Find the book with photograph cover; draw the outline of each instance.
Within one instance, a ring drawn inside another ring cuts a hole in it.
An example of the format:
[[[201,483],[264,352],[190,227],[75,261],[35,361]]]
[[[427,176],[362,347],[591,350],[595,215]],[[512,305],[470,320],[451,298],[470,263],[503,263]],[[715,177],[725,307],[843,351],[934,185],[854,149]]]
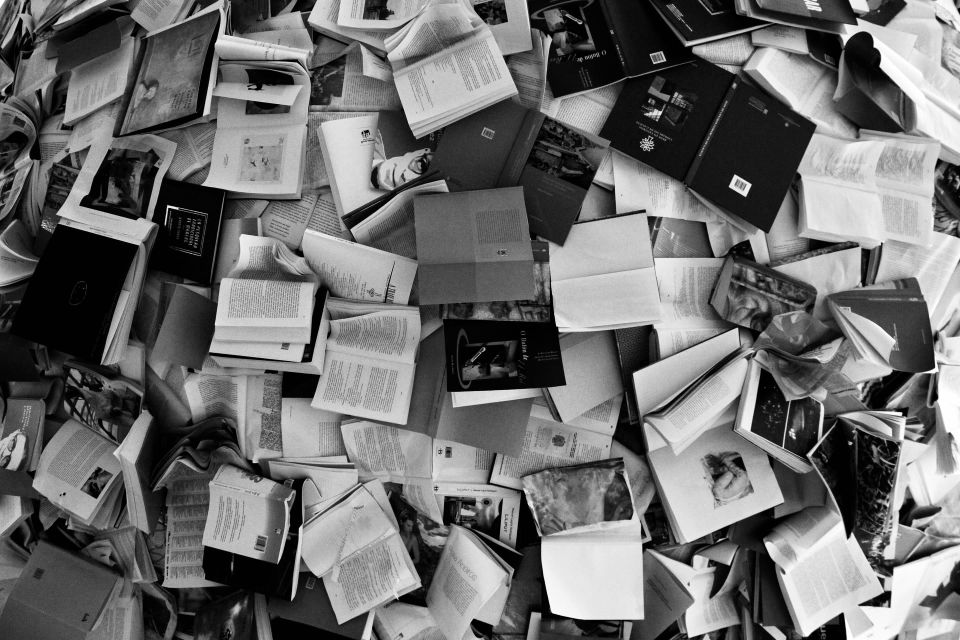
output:
[[[811,311],[816,300],[817,290],[811,285],[742,257],[731,254],[726,259],[715,284],[710,303],[720,316],[729,322],[761,332],[769,325],[774,316],[791,311]]]
[[[123,119],[117,119],[115,136],[168,128],[203,116],[209,108],[212,86],[216,79],[214,44],[221,26],[221,14],[219,10],[209,10],[193,17],[147,35],[140,50],[137,73],[132,90],[127,93]]]
[[[442,502],[441,510],[444,525],[458,525],[475,531],[479,531],[511,547],[516,549],[519,522],[521,497],[518,491],[494,485],[450,482],[434,482],[434,492]]]
[[[443,324],[446,357],[447,391],[469,391],[538,388],[565,384],[557,330],[555,326],[536,322],[514,322],[445,320]]]
[[[692,61],[693,54],[662,28],[662,23],[646,0],[533,0],[530,4],[531,26],[549,36],[552,45],[547,63],[547,78],[554,96],[559,97],[598,88],[621,80]]]
[[[154,250],[151,255],[151,267],[188,279],[203,285],[209,285],[212,281],[215,265],[226,196],[224,190],[173,180],[164,180],[160,187],[155,213],[155,217],[159,230]]]
[[[739,434],[778,460],[798,473],[805,473],[814,469],[806,456],[821,439],[823,432],[823,404],[811,397],[790,401],[784,396],[772,374],[765,370],[755,360],[751,360],[744,383],[734,429]]]
[[[566,531],[579,533],[608,528],[624,522],[638,522],[628,478],[622,457],[570,466],[548,469],[522,477],[525,496],[540,535],[545,536]]]
[[[689,47],[751,31],[767,26],[765,22],[740,15],[735,11],[734,0],[649,0],[654,8],[663,20],[685,46]]]

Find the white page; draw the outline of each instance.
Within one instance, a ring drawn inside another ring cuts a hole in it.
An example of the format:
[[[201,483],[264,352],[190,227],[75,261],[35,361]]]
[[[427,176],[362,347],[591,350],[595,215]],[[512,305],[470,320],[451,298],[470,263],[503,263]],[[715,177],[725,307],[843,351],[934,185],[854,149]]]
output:
[[[281,398],[281,426],[283,453],[285,458],[300,457],[306,458],[347,455],[340,430],[341,414],[316,409],[310,406],[311,398]]]
[[[691,324],[718,323],[722,326],[727,326],[710,304],[709,300],[723,264],[724,260],[719,258],[661,258],[654,260],[663,322],[675,324],[685,322]]]
[[[363,418],[374,419],[397,424],[405,424],[408,416],[415,368],[412,364],[396,363],[333,352],[326,354],[323,373],[312,402],[313,407]]]
[[[432,478],[436,481],[450,481],[476,483],[485,483],[489,478],[494,464],[495,454],[486,450],[455,442],[434,438],[433,445],[434,459],[432,465]]]
[[[340,565],[331,575],[324,577],[323,581],[338,623],[342,624],[375,607],[412,590],[420,585],[420,580],[399,535],[395,533],[384,540],[367,548]]]
[[[403,429],[364,421],[343,423],[341,427],[343,438],[350,460],[355,463],[362,481],[376,478],[384,481],[403,482],[406,477],[430,478],[432,474],[432,439],[426,435]]]
[[[302,249],[307,262],[333,296],[347,299],[408,304],[418,263],[412,260],[307,229],[303,236]]]
[[[482,550],[480,543],[470,537],[470,533],[458,526],[452,526],[426,598],[427,604],[437,623],[447,638],[462,638],[469,628],[471,622],[480,612],[489,599],[505,584],[506,574],[503,568]]]
[[[553,535],[542,538],[541,550],[544,581],[553,614],[580,619],[640,619],[644,617],[643,547],[640,533],[630,536],[619,534],[594,534]]]
[[[829,319],[830,314],[826,304],[826,296],[835,292],[850,290],[860,285],[861,263],[861,251],[858,246],[812,257],[774,267],[775,270],[814,286],[818,292],[813,312],[814,316],[823,321]]]
[[[202,565],[203,555],[202,533],[205,523],[210,501],[208,484],[213,473],[203,473],[177,479],[168,488],[166,501],[167,515],[167,522],[163,586],[169,588],[181,588],[219,586],[216,582],[206,580]]]
[[[68,87],[64,118],[64,124],[72,124],[123,96],[126,86],[126,82],[134,56],[134,39],[129,37],[123,40],[118,48],[73,69]]]
[[[550,262],[551,278],[553,282],[645,268],[654,266],[646,215],[627,215],[586,222],[573,225],[563,246],[550,242]]]
[[[939,233],[933,233],[931,246],[925,247],[894,241],[884,242],[876,278],[877,283],[908,277],[916,277],[919,283],[928,307],[932,313],[946,289],[948,281],[960,262],[960,241],[957,237]]]
[[[395,311],[387,310],[338,319],[330,319],[330,331],[326,346],[328,351],[412,364],[415,360],[421,334],[419,310],[402,308]]]
[[[565,335],[560,338],[560,347],[566,385],[549,388],[550,397],[562,422],[567,423],[614,396],[621,393],[623,389],[615,340],[612,332],[599,332],[586,335]]]

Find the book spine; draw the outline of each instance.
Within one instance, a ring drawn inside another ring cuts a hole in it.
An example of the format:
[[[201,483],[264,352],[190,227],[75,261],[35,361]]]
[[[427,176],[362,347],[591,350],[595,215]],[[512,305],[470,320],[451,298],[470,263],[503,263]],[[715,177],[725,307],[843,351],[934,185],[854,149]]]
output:
[[[720,125],[727,109],[732,101],[734,94],[740,83],[739,79],[734,78],[722,102],[706,135],[703,140],[699,149],[685,177],[684,182],[689,185],[694,179],[696,174],[716,131]]]
[[[609,32],[620,63],[621,68],[626,74],[628,66],[628,63],[622,47],[620,38],[616,30],[617,22],[615,18],[612,14],[611,9],[608,3],[610,0],[602,0],[600,4],[604,17]],[[614,2],[623,0],[611,0]]]

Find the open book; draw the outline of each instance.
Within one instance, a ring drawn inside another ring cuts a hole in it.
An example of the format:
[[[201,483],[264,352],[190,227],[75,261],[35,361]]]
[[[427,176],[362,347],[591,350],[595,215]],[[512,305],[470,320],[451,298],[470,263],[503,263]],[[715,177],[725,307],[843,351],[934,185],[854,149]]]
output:
[[[394,81],[412,132],[418,137],[435,131],[472,113],[517,94],[517,89],[489,26],[460,3],[432,5],[387,40],[388,58],[394,68]]]
[[[330,334],[327,338],[323,373],[312,402],[314,408],[400,424],[406,424],[409,409],[420,336],[420,316],[418,308],[391,304],[328,299],[325,310],[329,317]]]

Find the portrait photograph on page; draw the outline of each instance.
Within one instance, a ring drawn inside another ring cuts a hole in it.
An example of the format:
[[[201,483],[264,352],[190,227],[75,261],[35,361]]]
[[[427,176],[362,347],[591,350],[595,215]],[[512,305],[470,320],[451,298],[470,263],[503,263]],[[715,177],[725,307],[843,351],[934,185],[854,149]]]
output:
[[[220,16],[218,12],[212,12],[184,22],[150,37],[145,38],[144,51],[120,133],[122,135],[159,127],[164,124],[200,116],[205,98],[206,82],[211,71],[213,48]]]

